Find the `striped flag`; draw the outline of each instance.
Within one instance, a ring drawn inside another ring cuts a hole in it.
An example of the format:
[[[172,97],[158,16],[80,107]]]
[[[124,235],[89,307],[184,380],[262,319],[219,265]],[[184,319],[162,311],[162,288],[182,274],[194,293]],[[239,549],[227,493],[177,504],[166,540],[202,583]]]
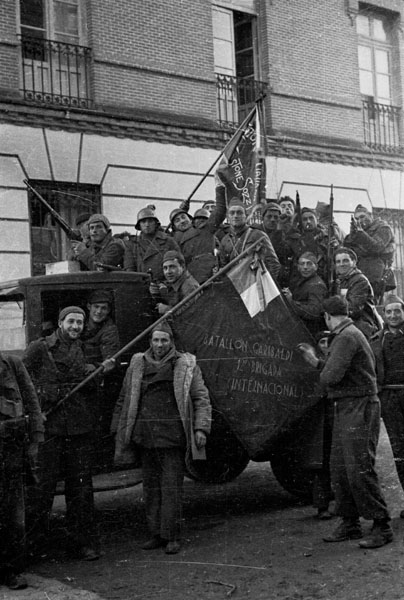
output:
[[[227,276],[230,280],[240,296],[249,313],[252,318],[265,309],[271,301],[280,296],[280,292],[262,261],[258,260],[251,262],[251,257],[247,256],[228,272]]]
[[[254,108],[240,126],[224,150],[222,159],[217,169],[216,174],[226,186],[226,194],[228,201],[235,197],[240,198],[245,206],[249,222],[261,222],[260,214],[256,214],[265,202],[266,189],[266,166],[265,162],[266,138],[262,98],[256,102]]]

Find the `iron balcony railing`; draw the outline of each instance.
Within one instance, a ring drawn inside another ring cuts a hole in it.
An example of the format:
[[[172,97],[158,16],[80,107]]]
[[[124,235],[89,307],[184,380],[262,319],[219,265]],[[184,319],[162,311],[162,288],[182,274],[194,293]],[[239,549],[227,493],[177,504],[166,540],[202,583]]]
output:
[[[237,77],[216,73],[217,104],[218,120],[219,124],[224,127],[237,127],[247,115],[250,111],[257,99],[267,91],[268,84],[254,79],[252,77],[244,78]]]
[[[387,152],[394,152],[400,149],[399,126],[400,128],[400,108],[394,106],[382,104],[374,102],[372,98],[363,99],[363,124],[365,144],[375,149]]]
[[[57,105],[65,107],[90,108],[92,103],[90,88],[90,71],[92,56],[91,49],[87,47],[34,37],[24,35],[21,39],[23,86],[24,99],[39,103]]]

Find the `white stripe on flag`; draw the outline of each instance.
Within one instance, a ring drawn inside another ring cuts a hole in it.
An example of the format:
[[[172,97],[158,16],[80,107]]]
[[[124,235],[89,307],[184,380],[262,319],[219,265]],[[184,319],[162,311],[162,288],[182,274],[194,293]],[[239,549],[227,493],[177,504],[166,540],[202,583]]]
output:
[[[279,291],[268,271],[260,266],[254,270],[250,269],[251,258],[247,257],[232,269],[227,275],[240,295],[251,317],[253,317],[265,309],[270,302],[280,295]]]

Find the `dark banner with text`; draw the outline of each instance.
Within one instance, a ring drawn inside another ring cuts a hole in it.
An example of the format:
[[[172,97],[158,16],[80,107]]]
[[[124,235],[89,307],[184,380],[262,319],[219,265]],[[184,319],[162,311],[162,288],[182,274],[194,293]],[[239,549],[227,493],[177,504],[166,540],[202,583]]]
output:
[[[228,203],[234,196],[243,201],[250,222],[260,221],[260,207],[265,203],[266,173],[265,152],[266,142],[262,100],[259,100],[249,116],[227,145],[216,173],[226,185],[226,194]]]
[[[271,452],[286,434],[290,434],[319,401],[318,372],[306,365],[295,347],[301,342],[313,343],[310,335],[297,317],[292,313],[279,294],[253,317],[228,276],[222,282],[214,284],[201,293],[198,299],[173,320],[178,348],[195,354],[209,388],[213,406],[221,412],[252,458]]]

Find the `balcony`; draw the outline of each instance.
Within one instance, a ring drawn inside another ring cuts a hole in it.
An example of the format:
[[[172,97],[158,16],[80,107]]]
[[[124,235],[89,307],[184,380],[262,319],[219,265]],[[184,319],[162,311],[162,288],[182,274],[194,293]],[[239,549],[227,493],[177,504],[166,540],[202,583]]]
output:
[[[394,106],[382,104],[374,102],[372,98],[363,99],[363,124],[365,145],[380,151],[389,152],[397,152],[400,148],[399,130],[400,124],[400,108]]]
[[[90,70],[92,55],[91,49],[86,47],[67,43],[27,36],[23,35],[21,41],[23,88],[24,99],[42,104],[76,108],[90,108],[92,103],[90,88]]]
[[[217,107],[219,124],[223,127],[227,127],[236,128],[248,114],[254,105],[255,101],[262,95],[266,93],[268,85],[267,83],[255,80],[251,77],[247,78],[242,78],[216,73]]]

